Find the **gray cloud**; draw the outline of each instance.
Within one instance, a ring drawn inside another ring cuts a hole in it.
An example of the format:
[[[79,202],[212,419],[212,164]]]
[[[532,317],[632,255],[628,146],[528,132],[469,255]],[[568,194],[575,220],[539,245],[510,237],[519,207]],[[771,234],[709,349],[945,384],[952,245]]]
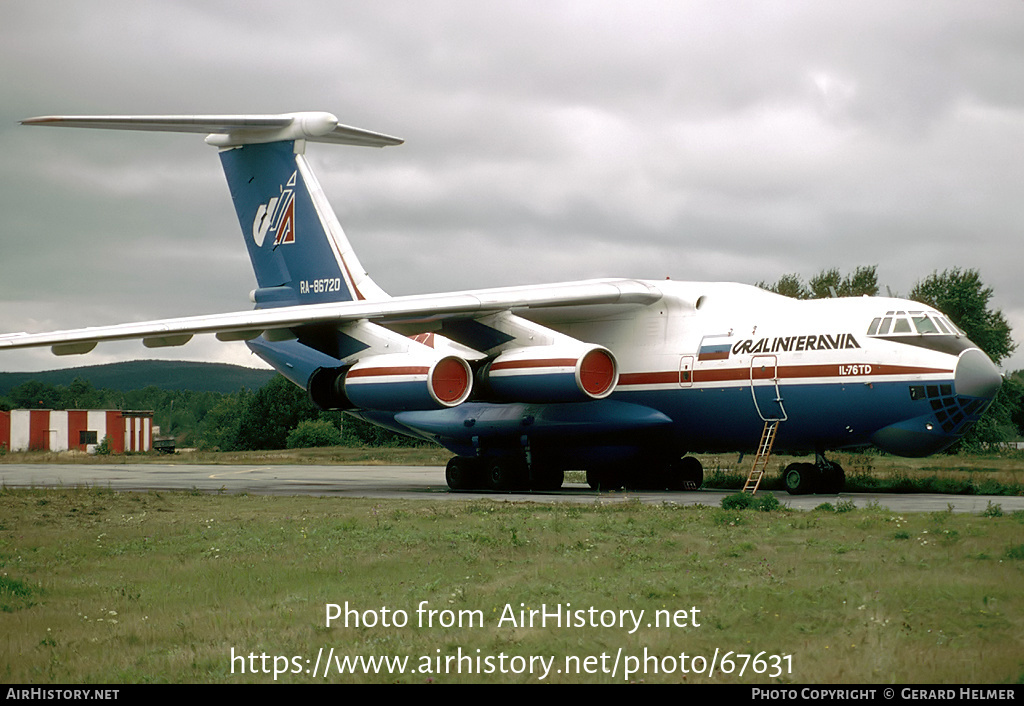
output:
[[[1024,16],[1016,2],[681,2],[434,2],[245,2],[12,2],[0,9],[0,78],[6,90],[0,113],[0,204],[4,217],[0,312],[4,330],[38,330],[245,308],[253,280],[214,151],[193,136],[29,129],[15,125],[19,118],[52,113],[151,113],[333,111],[343,122],[403,136],[407,144],[379,151],[312,145],[308,154],[364,264],[382,286],[396,294],[606,276],[744,281],[773,280],[790,271],[808,277],[825,268],[878,264],[881,283],[903,293],[937,268],[976,267],[1017,330],[1024,331],[1024,294],[1018,284],[1024,210],[1017,192],[1024,181]],[[7,354],[0,367],[30,369],[150,354],[138,344],[101,348],[87,358],[55,359],[48,352]],[[198,340],[171,354],[251,361],[245,347]]]

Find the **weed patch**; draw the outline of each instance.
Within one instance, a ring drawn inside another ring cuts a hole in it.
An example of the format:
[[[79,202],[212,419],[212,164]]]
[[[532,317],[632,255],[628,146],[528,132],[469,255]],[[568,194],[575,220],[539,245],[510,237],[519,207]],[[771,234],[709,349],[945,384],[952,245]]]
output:
[[[9,613],[31,607],[34,603],[34,598],[40,589],[31,586],[23,581],[0,574],[0,612]]]
[[[989,500],[985,509],[982,514],[985,517],[1003,517],[1003,511],[1001,505],[993,503]]]
[[[753,509],[768,512],[775,510],[779,510],[782,506],[774,494],[769,493],[765,493],[756,496],[743,492],[727,495],[722,499],[721,504],[722,509],[727,510],[736,510]]]

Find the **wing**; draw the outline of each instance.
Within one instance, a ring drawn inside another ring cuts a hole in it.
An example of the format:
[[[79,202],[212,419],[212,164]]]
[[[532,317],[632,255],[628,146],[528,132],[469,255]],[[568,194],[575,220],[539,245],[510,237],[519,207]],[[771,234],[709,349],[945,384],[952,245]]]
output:
[[[0,336],[0,350],[50,346],[55,355],[87,354],[100,342],[139,339],[149,348],[184,345],[196,334],[214,334],[222,341],[250,340],[262,335],[269,340],[282,340],[294,337],[293,329],[312,326],[341,326],[354,321],[365,320],[388,327],[402,327],[404,333],[430,329],[434,322],[450,318],[471,319],[502,311],[522,312],[536,310],[584,308],[590,310],[600,306],[622,307],[651,304],[661,299],[662,293],[650,283],[637,280],[593,280],[577,282],[399,297],[383,300],[303,305],[187,317],[42,333],[14,333]]]

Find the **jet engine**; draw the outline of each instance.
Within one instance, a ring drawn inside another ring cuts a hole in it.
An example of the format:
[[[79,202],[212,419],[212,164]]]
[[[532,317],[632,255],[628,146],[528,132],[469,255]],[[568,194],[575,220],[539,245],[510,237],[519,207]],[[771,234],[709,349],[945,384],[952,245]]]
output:
[[[457,406],[468,398],[472,390],[472,372],[467,362],[458,356],[447,356],[436,359],[410,353],[369,355],[347,368],[321,368],[314,372],[308,383],[309,394],[315,404],[324,409],[363,409],[389,411],[442,409]]]
[[[618,365],[612,353],[604,347],[582,343],[568,345],[561,343],[556,345],[523,347],[506,350],[481,369],[481,381],[488,395],[502,400],[535,403],[577,402],[601,399],[611,394],[618,381]]]

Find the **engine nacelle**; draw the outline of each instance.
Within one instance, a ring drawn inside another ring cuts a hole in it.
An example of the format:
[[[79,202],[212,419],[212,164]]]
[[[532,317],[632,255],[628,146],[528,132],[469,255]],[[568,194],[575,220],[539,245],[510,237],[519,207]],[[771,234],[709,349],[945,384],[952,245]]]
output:
[[[604,347],[582,343],[575,345],[561,344],[518,348],[504,351],[481,370],[482,380],[490,393],[501,400],[537,403],[575,402],[602,399],[611,394],[618,382],[618,365],[612,353]]]
[[[472,389],[472,372],[467,362],[459,356],[449,355],[437,359],[413,353],[371,355],[361,359],[349,368],[344,374],[340,387],[351,406],[356,408],[391,411],[440,409],[457,406],[468,398]]]
[[[348,399],[344,390],[344,376],[347,371],[347,367],[331,368],[320,367],[316,369],[310,377],[306,385],[307,391],[311,402],[321,410],[348,410],[356,408]]]

